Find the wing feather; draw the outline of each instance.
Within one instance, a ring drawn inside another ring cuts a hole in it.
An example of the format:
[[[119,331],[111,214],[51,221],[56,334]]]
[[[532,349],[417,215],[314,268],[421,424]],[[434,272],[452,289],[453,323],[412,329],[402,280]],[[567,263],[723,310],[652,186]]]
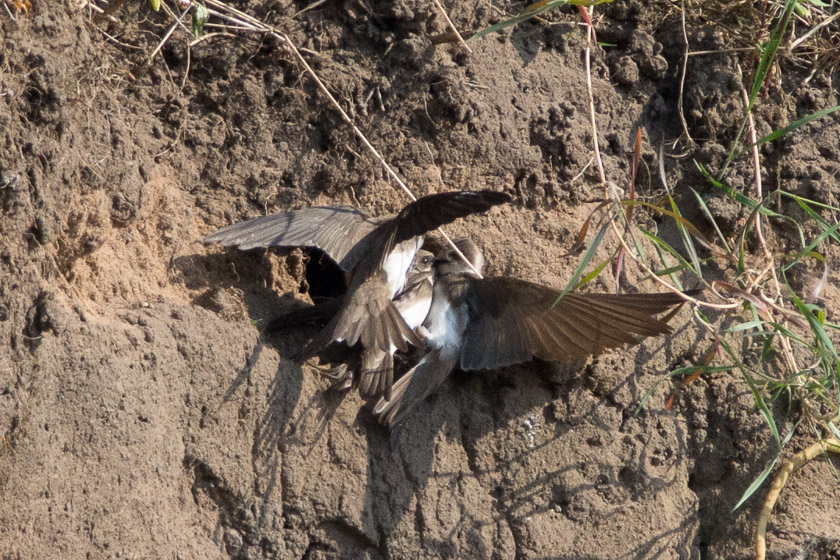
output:
[[[624,294],[569,293],[557,303],[560,291],[519,279],[501,277],[472,280],[466,299],[470,314],[460,358],[460,367],[465,370],[490,369],[527,361],[533,357],[553,361],[569,361],[600,353],[607,349],[638,342],[642,337],[666,333],[670,330],[666,322],[656,317],[684,302],[680,296],[672,293]]]
[[[392,442],[396,438],[401,426],[412,410],[438,387],[442,383],[457,364],[457,354],[452,353],[446,354],[437,348],[432,348],[415,366],[394,384],[390,398],[382,397],[374,407],[374,412],[382,423],[389,427],[391,434]]]
[[[351,347],[360,342],[366,350],[378,350],[390,353],[395,349],[407,352],[409,344],[419,347],[423,347],[423,340],[405,322],[393,302],[378,295],[383,288],[376,286],[384,281],[372,279],[347,297],[342,308],[333,318],[309,343],[299,355],[299,359],[305,360],[317,354],[335,341],[343,341]]]
[[[364,398],[383,397],[387,399],[391,397],[391,390],[393,383],[393,355],[386,352],[368,350],[364,352],[360,368],[359,381],[359,392]]]
[[[476,213],[485,212],[494,206],[510,202],[511,196],[503,192],[485,190],[481,191],[458,191],[441,193],[425,196],[407,205],[398,215],[395,221],[396,227],[394,243],[398,243],[448,224],[460,218]]]
[[[364,212],[356,208],[345,206],[335,207],[314,207],[260,217],[227,226],[206,237],[204,243],[217,242],[224,246],[234,246],[241,250],[246,250],[273,246],[284,247],[314,247],[322,250],[328,255],[345,271],[353,268],[364,254],[365,250],[352,251],[364,238],[372,233],[386,218],[371,218]]]

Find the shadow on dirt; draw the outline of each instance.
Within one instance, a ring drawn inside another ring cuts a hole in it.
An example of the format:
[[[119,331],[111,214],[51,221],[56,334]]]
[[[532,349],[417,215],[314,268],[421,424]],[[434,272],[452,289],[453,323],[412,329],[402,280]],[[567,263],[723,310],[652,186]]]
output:
[[[340,408],[356,406],[360,399],[320,388],[307,393],[303,388],[308,371],[289,360],[318,329],[305,327],[263,336],[244,367],[231,382],[222,401],[229,401],[251,384],[252,367],[269,347],[281,356],[253,432],[252,460],[259,499],[250,530],[269,542],[282,538],[271,526],[279,516],[291,527],[304,508],[287,495],[300,474],[286,471],[311,456],[313,462],[328,453],[337,469],[343,468],[340,446],[365,447],[367,455],[360,495],[352,496],[353,489],[341,489],[338,497],[312,496],[315,501],[358,500],[362,521],[350,519],[340,511],[318,510],[306,550],[342,550],[387,557],[391,539],[408,525],[420,534],[425,546],[442,554],[457,554],[460,549],[431,526],[445,525],[448,533],[473,544],[478,556],[490,556],[485,533],[505,526],[519,544],[533,540],[531,518],[560,515],[573,523],[594,515],[602,515],[604,524],[643,495],[662,494],[683,484],[678,469],[652,474],[644,465],[660,460],[644,433],[655,430],[657,413],[643,410],[637,417],[626,401],[639,402],[648,386],[612,367],[613,355],[588,365],[558,366],[537,361],[493,372],[455,372],[433,396],[419,406],[394,442],[364,404],[354,413]],[[211,256],[207,269],[228,270],[221,283],[239,292],[247,316],[260,324],[301,306],[293,291],[278,298],[266,278],[266,255],[232,253]],[[686,510],[682,523],[634,545],[627,557],[652,557],[666,550],[690,550],[696,512]],[[495,510],[480,518],[452,498],[462,493],[464,484],[485,487],[488,504]],[[679,358],[667,337],[649,341],[636,353],[635,364],[645,364],[654,355],[666,356],[666,363],[675,364]],[[623,437],[626,454],[606,454],[614,460],[598,461],[598,449]],[[521,419],[517,441],[499,441]],[[314,285],[319,281],[308,274],[287,286]],[[291,461],[285,455],[292,448],[299,457]],[[683,441],[678,455],[688,454]],[[234,516],[219,517],[223,525]]]

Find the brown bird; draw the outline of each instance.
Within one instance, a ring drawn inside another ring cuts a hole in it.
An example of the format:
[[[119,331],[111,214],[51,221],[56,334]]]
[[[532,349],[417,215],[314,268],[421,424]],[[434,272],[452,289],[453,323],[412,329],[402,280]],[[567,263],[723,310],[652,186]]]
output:
[[[547,361],[571,361],[600,353],[609,348],[638,343],[640,338],[670,332],[667,322],[655,317],[684,302],[680,295],[672,293],[626,294],[568,293],[557,303],[561,292],[535,283],[508,277],[480,278],[450,249],[434,264],[436,277],[431,308],[423,325],[427,330],[426,353],[415,366],[394,384],[391,399],[380,398],[373,411],[395,434],[412,410],[440,385],[453,369],[470,370],[492,369],[528,361],[535,357]],[[482,253],[469,238],[455,243],[479,272],[485,262]]]
[[[403,290],[392,300],[408,326],[416,331],[421,326],[431,304],[432,288],[433,283],[432,266],[434,255],[431,251],[420,250],[416,253],[414,261],[406,276],[406,281]],[[326,299],[293,311],[286,313],[271,320],[266,327],[267,332],[283,331],[305,325],[316,325],[322,327],[335,316],[341,307],[342,296]]]
[[[358,357],[359,363],[349,363],[340,365],[327,374],[333,381],[333,388],[339,390],[349,389],[357,385],[361,395],[366,398],[391,397],[391,389],[393,382],[393,353],[375,349],[364,349]],[[394,305],[408,326],[424,339],[422,325],[431,306],[434,279],[432,266],[435,256],[429,251],[419,250],[407,275],[405,287],[393,300]]]
[[[242,250],[273,246],[293,247],[299,246],[320,248],[348,274],[348,290],[337,313],[299,355],[301,361],[313,356],[334,343],[346,343],[349,347],[360,343],[365,350],[378,349],[392,354],[396,350],[406,351],[409,344],[420,346],[423,340],[406,324],[392,300],[405,286],[406,274],[423,242],[425,233],[467,215],[489,210],[493,206],[508,202],[512,199],[506,193],[491,191],[457,191],[426,196],[412,202],[396,215],[371,217],[361,210],[350,207],[316,207],[257,218],[223,228],[204,239],[205,243],[218,242],[225,246],[235,246]]]

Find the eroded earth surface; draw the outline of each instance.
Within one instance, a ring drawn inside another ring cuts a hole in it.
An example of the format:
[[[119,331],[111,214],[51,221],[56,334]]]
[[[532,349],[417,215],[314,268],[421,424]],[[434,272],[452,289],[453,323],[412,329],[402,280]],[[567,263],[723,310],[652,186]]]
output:
[[[279,41],[257,35],[215,35],[189,47],[190,36],[179,30],[149,62],[172,20],[141,2],[128,2],[97,24],[87,7],[35,0],[29,13],[0,14],[0,476],[0,550],[5,558],[751,558],[752,529],[765,489],[736,512],[730,510],[773,455],[772,440],[747,387],[735,373],[711,373],[689,385],[661,382],[638,414],[641,397],[666,371],[702,360],[712,343],[684,307],[673,320],[675,334],[605,354],[577,368],[535,363],[490,372],[453,375],[414,415],[394,447],[361,398],[324,393],[329,384],[314,368],[291,361],[313,331],[261,336],[263,322],[335,287],[308,272],[301,250],[237,253],[199,243],[213,229],[258,215],[316,204],[356,204],[377,214],[397,211],[407,201]],[[576,10],[563,9],[471,44],[471,54],[455,43],[434,45],[430,38],[448,30],[433,3],[417,0],[328,2],[295,16],[308,2],[253,0],[235,6],[286,31],[338,99],[417,195],[456,189],[497,189],[512,193],[515,203],[448,226],[449,234],[476,236],[487,257],[487,271],[564,287],[580,255],[567,256],[577,233],[603,193],[593,159],[584,56],[586,37]],[[655,155],[666,142],[665,172],[690,220],[702,221],[688,187],[700,190],[727,235],[748,216],[708,187],[692,161],[719,168],[744,113],[739,70],[755,62],[743,51],[690,57],[683,98],[686,125],[696,144],[671,145],[683,132],[678,106],[683,44],[679,11],[670,4],[627,0],[596,8],[597,39],[612,46],[592,49],[592,84],[605,173],[616,185],[627,186],[636,127],[645,137],[639,190],[647,198],[662,192]],[[840,556],[840,494],[835,465],[819,460],[797,473],[770,523],[769,546],[773,558],[820,558]],[[835,204],[840,166],[840,117],[828,116],[761,152],[769,185]],[[838,101],[836,69],[823,68],[812,77],[795,68],[770,81],[755,118],[760,135]],[[493,4],[456,1],[445,5],[460,30],[477,30],[501,19]],[[687,29],[693,51],[732,48],[726,33],[698,16]],[[746,156],[734,162],[729,184],[744,191],[752,185],[752,163]],[[822,301],[829,310],[837,303],[837,270],[831,270]],[[644,273],[629,265],[625,280],[633,285]],[[605,272],[592,289],[615,289]],[[658,225],[640,209],[636,216],[650,227]],[[785,427],[788,410],[773,411]]]

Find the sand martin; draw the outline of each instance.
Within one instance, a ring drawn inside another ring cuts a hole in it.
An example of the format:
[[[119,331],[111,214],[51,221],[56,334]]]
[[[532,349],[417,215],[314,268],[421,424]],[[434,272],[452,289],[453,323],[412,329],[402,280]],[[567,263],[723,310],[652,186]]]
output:
[[[404,289],[394,298],[393,303],[408,326],[419,335],[425,341],[425,330],[422,325],[431,307],[434,281],[433,266],[434,256],[429,251],[418,251],[413,264],[407,275]],[[384,395],[386,399],[390,398],[393,382],[393,353],[374,348],[363,350],[359,367],[357,385],[361,395],[366,398],[377,398]]]
[[[377,398],[384,395],[389,399],[393,378],[393,354],[377,349],[371,349],[346,355],[345,362],[324,374],[333,380],[333,390],[345,390],[357,387],[364,398]],[[433,253],[421,249],[417,253],[407,275],[404,288],[392,301],[409,328],[418,332],[424,338],[421,326],[431,306],[433,287]],[[339,309],[340,298],[316,304],[290,313],[272,320],[270,329],[283,330],[314,322],[323,324],[331,319]]]
[[[424,233],[468,215],[489,210],[493,206],[508,202],[512,199],[506,193],[491,191],[456,191],[425,196],[409,204],[397,214],[381,217],[372,217],[355,207],[314,207],[257,218],[223,228],[205,238],[204,243],[220,242],[223,246],[234,246],[242,250],[271,246],[294,247],[300,246],[320,248],[348,274],[348,290],[337,313],[304,349],[299,356],[302,361],[315,355],[332,344],[343,342],[352,347],[358,343],[366,350],[378,349],[392,354],[396,350],[406,351],[409,344],[422,346],[422,340],[406,323],[392,300],[405,286],[407,272],[423,242]]]
[[[394,434],[411,411],[441,384],[453,369],[472,370],[492,369],[528,361],[535,357],[547,361],[571,361],[600,353],[607,349],[639,342],[642,337],[670,332],[666,321],[655,317],[684,302],[680,295],[672,293],[628,294],[568,293],[555,305],[561,291],[527,281],[508,277],[478,278],[462,260],[454,258],[454,251],[448,249],[434,264],[436,277],[431,308],[424,322],[427,331],[426,352],[417,364],[394,384],[391,399],[381,398],[373,410]],[[484,256],[472,240],[462,239],[455,243],[479,271],[484,264]]]

